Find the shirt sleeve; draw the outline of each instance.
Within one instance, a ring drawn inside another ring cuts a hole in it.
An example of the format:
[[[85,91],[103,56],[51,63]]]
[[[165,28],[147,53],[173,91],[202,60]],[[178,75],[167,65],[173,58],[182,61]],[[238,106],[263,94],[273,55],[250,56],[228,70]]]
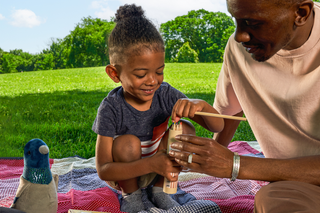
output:
[[[213,106],[220,114],[233,115],[234,115],[238,113],[243,110],[242,109],[239,102],[233,87],[232,82],[230,77],[230,73],[228,67],[228,54],[232,54],[230,50],[230,46],[232,42],[230,42],[230,38],[226,48],[225,51],[224,60],[219,76],[217,84],[215,98]],[[230,37],[232,39],[233,35]]]
[[[107,99],[104,99],[100,105],[98,109],[97,115],[93,124],[92,130],[97,134],[104,136],[110,137],[114,137],[116,134],[116,121],[117,113],[115,108],[109,103]]]
[[[170,109],[170,113],[171,112],[175,104],[179,99],[183,98],[187,98],[187,96],[180,91],[168,84],[168,89],[167,91],[169,99],[168,104],[168,108]]]

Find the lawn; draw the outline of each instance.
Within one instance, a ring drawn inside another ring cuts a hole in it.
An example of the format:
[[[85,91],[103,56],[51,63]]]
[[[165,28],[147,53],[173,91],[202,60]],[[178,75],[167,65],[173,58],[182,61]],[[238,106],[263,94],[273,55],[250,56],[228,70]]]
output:
[[[62,158],[77,155],[86,158],[94,157],[95,147],[96,135],[91,129],[98,108],[100,103],[110,90],[119,85],[110,80],[104,71],[104,67],[96,67],[94,68],[82,68],[58,70],[27,72],[11,74],[4,74],[0,75],[0,133],[1,137],[0,146],[0,157],[23,157],[23,146],[32,138],[40,138],[46,142],[50,149],[50,158]],[[221,63],[206,63],[189,64],[167,63],[165,70],[165,80],[173,86],[183,92],[190,98],[197,98],[205,100],[212,105],[214,99],[216,83],[219,73],[221,67]],[[249,141],[255,139],[247,122],[241,122],[233,140],[245,140]],[[200,126],[194,123],[198,136],[212,138],[212,133],[204,129]]]

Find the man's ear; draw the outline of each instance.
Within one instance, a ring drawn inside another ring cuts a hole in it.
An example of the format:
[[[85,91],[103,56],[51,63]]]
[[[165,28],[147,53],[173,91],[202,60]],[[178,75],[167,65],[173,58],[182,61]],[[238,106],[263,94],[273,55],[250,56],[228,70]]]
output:
[[[295,24],[297,27],[300,27],[304,25],[307,21],[313,11],[313,5],[314,5],[313,1],[309,0],[305,0],[300,3],[296,11],[296,15]]]
[[[106,69],[106,72],[111,79],[116,83],[119,83],[120,81],[120,77],[119,77],[117,69],[116,70],[115,66],[113,66],[109,64],[108,66],[107,64],[105,71]]]

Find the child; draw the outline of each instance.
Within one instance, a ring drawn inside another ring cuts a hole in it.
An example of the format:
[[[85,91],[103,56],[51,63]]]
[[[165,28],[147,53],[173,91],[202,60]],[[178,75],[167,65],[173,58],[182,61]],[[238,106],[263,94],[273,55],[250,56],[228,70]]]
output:
[[[180,117],[189,117],[212,131],[221,131],[224,124],[222,119],[218,118],[194,116],[195,111],[217,112],[209,104],[201,100],[190,100],[182,93],[163,81],[164,59],[164,43],[160,34],[152,23],[145,17],[142,9],[133,4],[121,6],[117,11],[115,19],[116,25],[110,35],[108,44],[110,63],[106,68],[106,73],[116,83],[120,82],[121,86],[112,90],[102,102],[92,128],[97,133],[96,154],[96,167],[100,178],[108,182],[110,186],[122,191],[121,211],[136,212],[146,209],[142,201],[141,188],[152,186],[152,205],[165,210],[178,205],[171,197],[162,191],[164,177],[171,181],[177,181],[178,177],[172,177],[169,173],[179,173],[182,169],[165,153],[168,134],[166,132],[170,115],[172,114],[177,122]],[[184,134],[195,134],[194,128],[190,122],[182,121]],[[176,102],[180,104],[174,107]]]

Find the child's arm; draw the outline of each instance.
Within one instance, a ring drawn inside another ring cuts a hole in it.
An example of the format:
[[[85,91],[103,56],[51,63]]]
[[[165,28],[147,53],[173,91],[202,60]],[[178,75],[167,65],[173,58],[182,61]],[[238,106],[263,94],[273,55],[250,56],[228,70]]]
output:
[[[173,167],[173,163],[166,154],[165,151],[160,151],[152,157],[148,158],[141,159],[131,162],[113,162],[112,150],[113,142],[113,138],[104,136],[98,135],[96,145],[96,166],[97,172],[99,176],[102,180],[114,181],[125,180],[141,176],[149,173],[154,172],[161,175],[167,177],[171,181],[176,181],[178,177],[172,177],[168,175],[171,173],[178,173],[180,168]]]
[[[185,98],[183,99],[179,99],[174,106],[172,112],[172,120],[173,122],[177,122],[180,118],[185,117],[189,118],[196,122],[205,128],[212,132],[219,132],[223,130],[224,126],[224,119],[222,118],[211,117],[207,116],[195,115],[195,112],[204,112],[215,113],[219,114],[212,106],[205,101],[204,100],[196,99],[189,99]]]

